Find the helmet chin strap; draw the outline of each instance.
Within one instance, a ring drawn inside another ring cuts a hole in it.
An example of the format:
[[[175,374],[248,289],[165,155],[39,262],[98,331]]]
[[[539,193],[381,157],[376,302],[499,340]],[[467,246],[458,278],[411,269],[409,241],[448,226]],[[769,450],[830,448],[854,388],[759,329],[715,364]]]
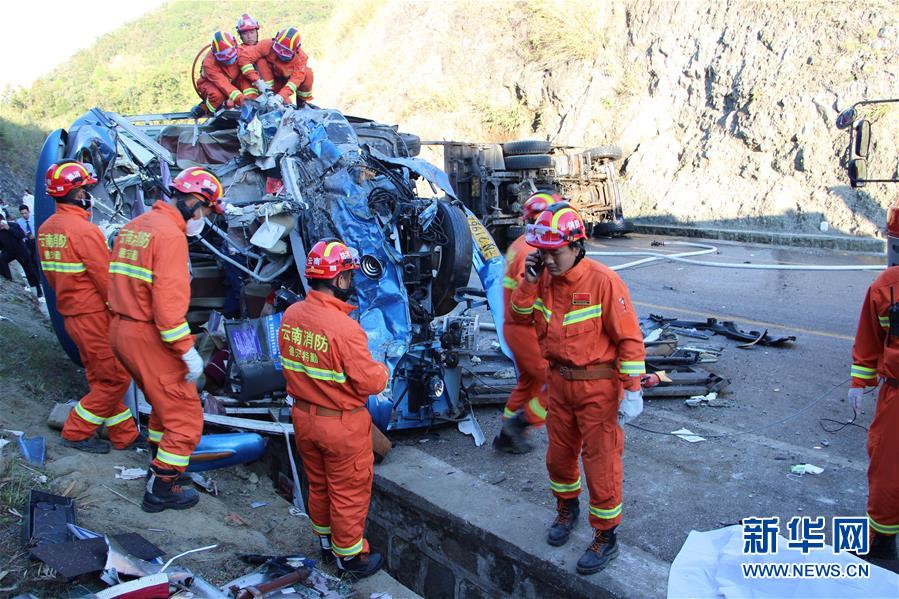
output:
[[[576,240],[570,244],[578,249],[578,253],[572,266],[572,268],[575,266],[585,257],[586,253],[585,244],[584,246],[583,240]]]
[[[196,205],[192,208],[189,207],[183,197],[184,196],[179,196],[176,201],[175,206],[185,221],[191,220],[194,216],[197,207]]]

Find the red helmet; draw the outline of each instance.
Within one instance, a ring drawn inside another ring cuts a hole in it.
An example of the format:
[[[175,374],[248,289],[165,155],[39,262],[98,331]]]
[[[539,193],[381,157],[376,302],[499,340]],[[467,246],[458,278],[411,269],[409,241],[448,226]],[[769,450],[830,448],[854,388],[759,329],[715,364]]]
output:
[[[361,268],[357,250],[346,245],[339,241],[321,241],[316,243],[308,253],[305,270],[305,277],[312,279],[333,279],[343,272]]]
[[[236,59],[238,54],[237,43],[235,37],[228,32],[218,31],[214,33],[211,44],[211,48],[214,56],[217,61],[227,64],[233,64]]]
[[[244,13],[237,21],[236,26],[236,32],[241,33],[259,29],[259,23],[248,14]]]
[[[522,205],[522,216],[528,223],[533,222],[536,217],[550,206],[556,203],[563,202],[563,198],[558,194],[545,192],[537,192],[529,197]]]
[[[274,38],[273,50],[280,59],[284,61],[288,61],[292,59],[301,45],[301,39],[297,28],[289,27],[278,32]]]
[[[46,191],[51,197],[60,198],[65,196],[71,191],[80,187],[92,186],[97,183],[96,175],[91,165],[72,160],[51,165],[47,171],[45,177]]]
[[[223,187],[216,176],[200,167],[190,167],[177,175],[171,182],[170,190],[176,190],[188,194],[192,194],[218,214],[224,214],[222,200],[224,193]]]
[[[586,238],[586,231],[580,214],[568,204],[563,202],[554,204],[538,216],[534,224],[526,225],[526,241],[528,245],[541,249],[555,249],[569,244],[574,241]]]

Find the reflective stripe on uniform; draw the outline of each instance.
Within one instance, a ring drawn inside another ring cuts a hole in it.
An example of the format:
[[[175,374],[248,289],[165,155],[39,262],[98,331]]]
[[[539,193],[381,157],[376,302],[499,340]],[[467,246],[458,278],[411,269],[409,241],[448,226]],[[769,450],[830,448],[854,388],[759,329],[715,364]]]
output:
[[[531,412],[542,420],[546,420],[547,412],[540,403],[538,397],[534,397],[528,402],[528,407],[531,411]]]
[[[574,310],[565,314],[563,318],[563,326],[574,324],[595,318],[600,318],[602,314],[602,304],[597,304],[580,309]]]
[[[866,514],[869,521],[870,527],[875,531],[882,534],[894,535],[899,534],[899,524],[895,525],[889,525],[881,524],[875,521],[870,515],[871,514]]]
[[[513,311],[519,314],[528,315],[533,313],[534,308],[533,304],[529,306],[523,307],[518,306],[514,303],[511,303],[510,306]]]
[[[109,427],[115,426],[132,418],[132,414],[131,410],[126,408],[126,410],[116,415],[110,417],[106,419],[106,426]]]
[[[884,328],[888,328],[890,327],[889,316],[881,316],[877,318],[879,318],[879,322],[880,326]]]
[[[589,508],[590,514],[601,519],[613,519],[619,516],[622,512],[622,504],[621,504],[609,509],[603,509],[594,507],[590,504]]]
[[[625,375],[634,376],[638,376],[643,374],[646,372],[645,367],[645,361],[620,361],[620,373]]]
[[[190,455],[180,455],[171,453],[159,448],[157,451],[156,459],[167,464],[180,467],[187,467],[189,464]]]
[[[577,477],[579,478],[573,483],[567,484],[559,483],[550,479],[550,487],[552,491],[560,493],[579,491],[581,488],[581,477]]]
[[[159,443],[162,439],[163,433],[164,432],[151,429],[148,429],[148,441],[155,443]]]
[[[853,364],[851,367],[851,376],[857,378],[863,379],[872,380],[876,378],[876,371],[875,369]]]
[[[253,64],[248,64],[243,66],[240,69],[241,73],[246,73],[255,69]]]
[[[83,407],[80,401],[75,406],[75,411],[78,416],[87,422],[99,426],[105,423],[106,419],[91,412]]]
[[[86,266],[81,262],[66,262],[42,261],[41,263],[42,269],[49,272],[68,273],[79,273],[86,272]]]
[[[348,547],[341,547],[333,543],[333,538],[332,541],[332,551],[337,555],[343,557],[348,557],[353,556],[361,552],[363,548],[363,539],[360,538],[359,541]]]
[[[507,407],[504,407],[503,416],[504,419],[512,418],[515,417],[516,413],[515,411],[511,410]]]
[[[160,335],[163,341],[167,343],[172,343],[190,334],[189,325],[185,322],[175,327],[167,330],[160,331]]]
[[[273,86],[274,84],[274,80],[267,80],[266,83],[269,87]]]
[[[229,99],[233,101],[237,96],[241,95],[241,93],[239,90],[235,89],[229,95]]]
[[[259,93],[257,89],[252,87],[241,90],[244,95],[249,96],[257,96]]]
[[[328,526],[323,526],[317,525],[314,521],[310,521],[314,532],[320,535],[331,535],[331,528]]]
[[[313,97],[312,96],[312,92],[310,91],[298,91],[297,94],[300,97],[305,99]]]
[[[513,290],[517,288],[517,281],[509,276],[504,276],[502,284],[505,289]]]
[[[547,308],[543,302],[542,298],[538,297],[535,301],[533,308],[539,312],[542,313],[546,321],[549,322],[551,318],[552,312]]]
[[[296,93],[297,89],[297,86],[292,82],[288,81],[286,84],[287,87],[291,89],[292,92]]]
[[[341,383],[346,383],[346,376],[344,372],[317,368],[308,366],[281,356],[281,360],[283,367],[289,370],[305,374],[313,379]]]
[[[110,262],[109,271],[112,274],[117,274],[126,276],[140,280],[149,283],[153,283],[153,273],[151,270],[141,267],[125,263],[117,262]]]

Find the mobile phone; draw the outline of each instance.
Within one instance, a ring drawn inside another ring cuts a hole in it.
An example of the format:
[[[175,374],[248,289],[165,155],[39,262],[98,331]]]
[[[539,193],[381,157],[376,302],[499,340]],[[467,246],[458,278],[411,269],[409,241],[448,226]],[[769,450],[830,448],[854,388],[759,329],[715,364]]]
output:
[[[534,252],[535,255],[536,253],[537,261],[535,266],[529,265],[525,268],[529,274],[534,277],[538,277],[544,268],[544,264],[541,256],[539,252]]]

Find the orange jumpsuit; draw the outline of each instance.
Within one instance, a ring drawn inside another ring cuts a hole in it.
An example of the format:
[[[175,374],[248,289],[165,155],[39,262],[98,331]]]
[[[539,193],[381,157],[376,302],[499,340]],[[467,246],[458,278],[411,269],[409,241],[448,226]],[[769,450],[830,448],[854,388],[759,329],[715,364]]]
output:
[[[153,464],[159,469],[184,471],[202,434],[203,414],[195,383],[184,380],[188,370],[180,357],[193,347],[194,341],[185,318],[190,298],[187,239],[185,221],[175,207],[158,200],[150,210],[122,227],[115,242],[109,270],[112,274],[109,295],[110,307],[115,316],[110,330],[110,339],[116,354],[141,388],[153,409],[149,421],[149,441],[159,446]]]
[[[272,49],[274,39],[265,39],[252,46],[242,46],[237,62],[240,66],[240,71],[252,84],[261,78],[288,103],[292,94],[296,93],[298,97],[304,101],[312,101],[313,71],[307,64],[308,56],[299,47],[291,61],[282,61]]]
[[[515,321],[510,308],[512,293],[523,276],[526,257],[535,250],[526,244],[525,237],[521,235],[508,249],[506,257],[506,272],[503,280],[505,315],[503,327],[503,335],[513,355],[518,375],[516,387],[511,393],[504,409],[503,418],[511,418],[521,408],[527,421],[530,425],[541,425],[545,422],[547,410],[546,370],[549,364],[542,356],[535,329],[532,324]]]
[[[311,290],[306,299],[290,306],[284,313],[279,334],[279,347],[288,394],[293,398],[292,416],[296,442],[309,483],[308,509],[314,532],[319,535],[331,535],[332,551],[341,558],[369,552],[363,533],[370,501],[373,476],[373,454],[371,438],[372,419],[365,406],[368,397],[385,389],[389,376],[386,366],[372,359],[365,333],[359,324],[347,315],[356,308],[327,294]]]
[[[105,238],[97,226],[90,222],[88,211],[74,205],[59,203],[54,214],[39,227],[37,242],[43,271],[56,294],[58,311],[64,318],[64,328],[78,348],[90,389],[70,413],[63,427],[62,437],[70,441],[80,441],[91,437],[99,426],[106,425],[112,444],[119,449],[129,446],[139,435],[130,409],[124,406],[122,399],[131,382],[130,376],[114,356],[108,337],[111,316],[106,305],[110,277],[108,271],[110,257]]]
[[[543,356],[551,363],[548,370],[549,408],[546,422],[549,439],[547,462],[551,490],[561,499],[576,498],[582,488],[577,458],[582,454],[590,501],[590,523],[595,529],[608,530],[620,523],[622,508],[622,472],[623,432],[616,422],[622,387],[631,390],[640,390],[640,377],[645,371],[645,351],[637,318],[627,288],[619,276],[607,267],[589,259],[583,259],[562,276],[553,277],[545,270],[536,283],[529,283],[522,277],[512,295],[511,306],[514,319],[522,323],[534,322]],[[602,365],[609,368],[609,378],[589,380],[570,380],[564,376],[566,369],[595,368]]]
[[[242,94],[249,99],[255,98],[259,92],[246,77],[242,76],[237,62],[230,65],[226,65],[216,60],[211,50],[204,57],[196,86],[209,111],[214,113],[227,100],[233,101]],[[238,47],[238,55],[243,52],[242,47]]]
[[[899,300],[899,266],[894,266],[881,273],[869,287],[861,312],[852,353],[851,380],[850,386],[858,388],[877,386],[879,376],[884,380],[877,399],[874,417],[869,429],[867,447],[870,460],[868,471],[869,493],[867,504],[867,516],[872,530],[885,535],[896,535],[899,530],[899,433],[899,338],[889,335],[889,315],[891,288],[895,300]]]

